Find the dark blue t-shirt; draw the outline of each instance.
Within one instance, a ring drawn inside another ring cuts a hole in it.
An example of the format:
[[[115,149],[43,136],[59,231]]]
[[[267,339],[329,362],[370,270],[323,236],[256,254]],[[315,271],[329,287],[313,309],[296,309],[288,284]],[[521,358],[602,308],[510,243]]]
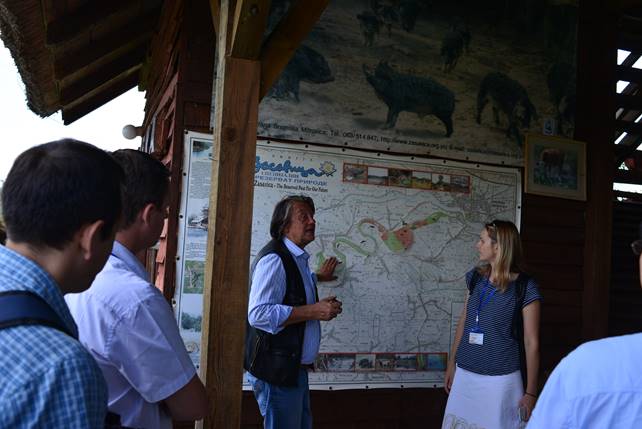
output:
[[[474,373],[485,375],[503,375],[511,373],[520,369],[519,352],[519,344],[511,335],[511,325],[516,303],[515,288],[515,282],[510,282],[507,289],[503,293],[498,290],[491,296],[492,291],[496,289],[486,277],[479,275],[478,279],[468,300],[466,318],[463,334],[456,355],[456,362],[458,366]],[[479,328],[484,333],[483,345],[470,344],[469,339],[470,332],[475,329],[475,316],[482,297],[485,303],[479,314]],[[526,287],[524,299],[524,307],[534,301],[542,299],[535,280],[530,278]],[[473,273],[473,269],[466,274],[467,285],[469,285]]]

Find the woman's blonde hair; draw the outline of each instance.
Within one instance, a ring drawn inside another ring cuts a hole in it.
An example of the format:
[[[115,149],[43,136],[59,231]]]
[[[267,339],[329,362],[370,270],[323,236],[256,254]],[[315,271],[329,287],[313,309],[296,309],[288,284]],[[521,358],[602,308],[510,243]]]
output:
[[[498,253],[495,265],[495,276],[498,288],[503,292],[507,289],[511,279],[511,273],[519,273],[523,271],[523,257],[521,241],[519,233],[515,224],[509,221],[501,220],[493,220],[492,222],[485,224],[485,229],[492,242],[498,244]],[[486,276],[490,275],[491,265],[486,265],[480,268],[480,273]]]

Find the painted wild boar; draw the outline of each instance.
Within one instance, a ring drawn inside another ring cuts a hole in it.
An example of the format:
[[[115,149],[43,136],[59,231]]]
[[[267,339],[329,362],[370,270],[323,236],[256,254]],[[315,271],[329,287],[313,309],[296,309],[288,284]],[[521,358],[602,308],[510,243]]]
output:
[[[296,51],[277,81],[270,90],[269,96],[281,100],[286,100],[292,97],[295,102],[299,102],[299,89],[301,81],[309,83],[318,84],[327,83],[333,81],[334,77],[328,64],[322,54],[306,45],[301,45]]]
[[[381,61],[376,67],[373,74],[369,72],[367,66],[363,65],[364,74],[367,80],[374,89],[377,97],[387,105],[388,109],[387,118],[383,128],[387,129],[394,128],[400,112],[404,111],[416,113],[420,118],[429,115],[434,115],[446,126],[446,136],[450,137],[453,132],[452,116],[455,105],[455,98],[453,92],[433,79],[399,73],[385,62]]]
[[[468,52],[468,48],[471,37],[470,31],[467,29],[455,29],[446,34],[442,42],[440,54],[444,62],[444,66],[443,68],[446,73],[451,72],[455,67],[459,58],[460,58],[464,51]]]
[[[514,138],[520,147],[523,143],[523,137],[519,128],[529,128],[531,119],[537,117],[536,109],[529,99],[527,92],[522,85],[505,74],[500,72],[491,72],[485,76],[480,85],[477,100],[477,123],[481,124],[482,113],[486,104],[490,101],[492,105],[494,120],[496,125],[500,124],[499,113],[501,112],[506,116],[508,123],[506,134],[507,138]]]

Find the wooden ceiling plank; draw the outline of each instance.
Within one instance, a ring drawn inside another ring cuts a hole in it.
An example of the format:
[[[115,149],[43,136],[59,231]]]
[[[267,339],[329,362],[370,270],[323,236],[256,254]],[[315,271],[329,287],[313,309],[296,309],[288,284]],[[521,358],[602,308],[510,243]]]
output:
[[[66,41],[100,21],[115,13],[131,6],[132,0],[112,0],[96,2],[90,0],[75,10],[54,20],[47,24],[46,33],[46,44],[51,45],[61,43]]]
[[[299,0],[291,5],[288,13],[277,26],[264,45],[261,54],[261,86],[259,96],[259,101],[264,97],[290,60],[295,51],[317,22],[328,4],[330,0]]]
[[[618,80],[622,80],[630,82],[638,82],[642,83],[642,69],[639,69],[631,67],[621,66],[617,66],[616,71],[616,77]]]
[[[619,131],[623,131],[629,134],[634,134],[638,135],[642,134],[642,123],[622,120],[615,120],[615,129]]]
[[[629,170],[617,169],[615,175],[614,182],[617,183],[640,184],[642,184],[642,173],[634,170]]]
[[[79,103],[68,108],[63,107],[62,112],[63,124],[68,125],[73,122],[98,108],[132,88],[136,86],[138,82],[138,71],[133,71],[124,78],[118,80],[111,84],[106,86],[94,95]]]
[[[64,56],[59,56],[54,59],[54,70],[55,78],[60,80],[110,54],[120,49],[127,44],[136,45],[143,43],[148,44],[155,29],[159,16],[159,10],[154,11],[115,29],[103,37],[80,49],[72,51],[66,51]]]
[[[253,60],[258,59],[270,9],[271,0],[241,0],[237,2],[236,7],[230,55],[235,58],[239,58]]]
[[[630,110],[642,111],[642,95],[634,95],[616,94],[616,107],[625,109]]]
[[[100,86],[106,83],[137,65],[142,65],[146,51],[146,44],[122,55],[92,73],[86,75],[69,85],[61,89],[60,94],[60,104],[64,105],[68,105]]]
[[[630,139],[623,143],[616,145],[616,157],[615,168],[618,169],[621,164],[628,158],[632,156],[634,152],[638,149],[642,141],[639,137],[635,137]]]

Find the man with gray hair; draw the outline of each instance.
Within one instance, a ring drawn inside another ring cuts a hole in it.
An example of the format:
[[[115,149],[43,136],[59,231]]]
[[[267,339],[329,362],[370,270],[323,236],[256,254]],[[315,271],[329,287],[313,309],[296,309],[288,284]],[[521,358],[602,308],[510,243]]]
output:
[[[244,366],[248,373],[248,382],[252,385],[266,428],[290,429],[299,428],[306,429],[312,427],[308,381],[308,371],[312,370],[320,345],[320,320],[329,321],[342,312],[342,304],[333,296],[318,300],[316,281],[329,281],[335,279],[333,274],[338,262],[333,256],[325,261],[317,274],[311,274],[309,267],[309,254],[302,249],[315,239],[314,201],[308,196],[288,196],[280,201],[275,207],[270,226],[271,241],[258,253],[252,265]]]

